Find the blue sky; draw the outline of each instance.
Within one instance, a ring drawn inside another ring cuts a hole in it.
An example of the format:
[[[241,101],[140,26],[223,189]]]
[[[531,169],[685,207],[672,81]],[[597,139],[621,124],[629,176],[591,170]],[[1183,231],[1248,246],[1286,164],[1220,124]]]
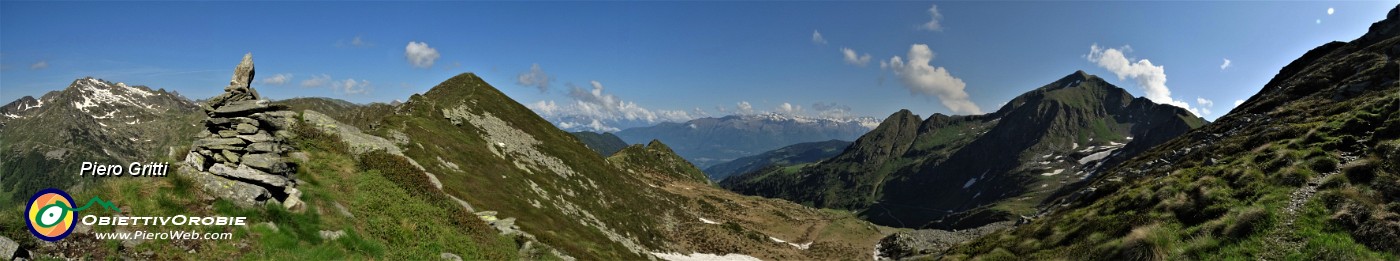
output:
[[[1208,119],[1217,118],[1254,93],[1283,66],[1310,49],[1329,41],[1352,41],[1398,3],[1392,1],[1313,2],[523,2],[4,2],[0,11],[0,101],[61,89],[74,79],[87,76],[174,90],[196,100],[213,96],[221,90],[242,53],[253,52],[258,72],[254,87],[270,98],[321,96],[361,103],[393,101],[423,92],[456,73],[473,71],[512,97],[564,125],[610,129],[706,116],[774,112],[820,117],[885,116],[904,108],[922,115],[991,112],[1013,97],[1080,69],[1101,76],[1137,95],[1192,108]],[[848,62],[844,48],[855,54]]]

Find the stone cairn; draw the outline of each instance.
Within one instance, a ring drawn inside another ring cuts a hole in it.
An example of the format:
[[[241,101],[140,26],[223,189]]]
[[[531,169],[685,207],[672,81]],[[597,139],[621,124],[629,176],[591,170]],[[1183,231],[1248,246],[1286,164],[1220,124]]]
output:
[[[280,204],[288,209],[301,209],[300,192],[296,187],[295,165],[284,156],[294,149],[285,140],[293,135],[289,131],[296,123],[296,113],[279,106],[269,105],[250,85],[254,76],[253,60],[249,52],[235,69],[229,86],[225,88],[223,93],[205,102],[202,107],[208,116],[203,122],[205,129],[200,132],[185,159],[185,163],[190,171],[189,175],[207,192],[216,197],[231,200],[237,205],[248,207],[260,206],[269,202]]]

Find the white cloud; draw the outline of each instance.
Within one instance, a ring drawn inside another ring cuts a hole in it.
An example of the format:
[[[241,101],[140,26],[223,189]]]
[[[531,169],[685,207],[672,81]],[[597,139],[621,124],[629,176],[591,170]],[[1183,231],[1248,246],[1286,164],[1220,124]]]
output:
[[[955,114],[982,114],[981,109],[971,101],[965,90],[966,85],[962,80],[951,75],[946,68],[932,66],[929,62],[934,58],[934,54],[928,46],[923,44],[916,44],[911,46],[907,56],[907,63],[903,58],[896,56],[890,59],[888,63],[882,62],[882,67],[887,67],[893,71],[895,75],[899,77],[912,94],[919,95],[936,96],[942,104]]]
[[[553,80],[553,78],[543,71],[539,64],[533,64],[529,71],[522,73],[517,76],[517,84],[524,86],[538,88],[542,93],[546,91]]]
[[[811,105],[819,117],[827,119],[848,119],[852,117],[851,112],[851,108],[848,106],[842,105],[835,103],[827,103],[817,102]]]
[[[936,5],[932,5],[928,10],[931,17],[930,21],[920,26],[919,28],[924,30],[933,31],[942,31],[941,21],[943,17],[939,11]]]
[[[291,81],[294,75],[290,74],[276,74],[272,76],[261,80],[262,84],[277,85],[283,85]]]
[[[354,47],[358,48],[371,47],[375,45],[370,42],[365,40],[362,36],[357,35],[348,41],[342,40],[337,41],[335,47]]]
[[[1197,97],[1196,101],[1199,106],[1208,107],[1213,107],[1213,101],[1212,101],[1208,99]]]
[[[845,62],[849,64],[864,67],[870,63],[871,57],[868,53],[862,55],[858,55],[857,52],[849,48],[842,48],[841,51],[843,55]]]
[[[1319,20],[1318,18],[1315,22],[1316,24],[1320,24],[1321,22],[1320,18]]]
[[[540,101],[526,105],[543,117],[553,119],[561,128],[568,129],[580,128],[601,131],[615,131],[618,129],[608,125],[608,123],[629,122],[644,122],[648,124],[653,124],[659,122],[683,122],[696,118],[690,113],[683,110],[653,110],[645,108],[633,102],[624,100],[615,95],[606,92],[604,87],[599,81],[590,81],[590,89],[581,88],[568,83],[570,89],[568,95],[573,101],[569,103],[558,104],[553,101]]]
[[[814,44],[826,45],[828,43],[826,39],[824,39],[824,38],[820,32],[814,29],[811,40]]]
[[[30,69],[33,70],[37,70],[44,69],[49,67],[49,65],[46,60],[40,60],[30,65]]]
[[[331,78],[330,76],[325,74],[319,75],[313,75],[310,79],[302,81],[300,84],[303,87],[320,87],[325,85],[330,82]]]
[[[1231,60],[1227,59],[1223,59],[1223,63],[1220,65],[1220,69],[1223,70],[1231,66]]]
[[[1107,48],[1102,48],[1095,44],[1091,46],[1091,52],[1085,56],[1088,60],[1095,63],[1100,67],[1108,70],[1116,75],[1119,80],[1132,79],[1142,87],[1148,99],[1158,103],[1171,105],[1183,108],[1196,114],[1201,115],[1199,110],[1190,106],[1187,102],[1175,100],[1171,97],[1171,92],[1165,83],[1167,80],[1163,66],[1155,65],[1146,59],[1141,59],[1134,62],[1125,56],[1125,52],[1130,52],[1131,48],[1126,46],[1121,49]]]
[[[325,73],[320,75],[312,75],[310,79],[304,80],[300,83],[301,86],[309,88],[318,87],[329,87],[333,92],[341,94],[350,95],[363,94],[368,93],[372,85],[366,80],[356,80],[352,78],[348,78],[343,80],[335,80],[330,76]],[[292,76],[288,73],[284,79],[280,80],[284,83],[289,82]],[[269,79],[265,79],[264,82],[277,78],[282,75],[280,74]]]
[[[1329,15],[1333,15],[1335,11],[1335,9],[1330,7],[1327,10],[1327,14]]]
[[[736,112],[739,114],[745,115],[749,114],[753,114],[754,112],[752,105],[748,102],[746,101],[742,101],[736,104]]]
[[[355,79],[351,78],[340,81],[335,81],[331,83],[331,86],[334,91],[348,95],[363,94],[367,93],[370,86],[369,82],[365,80],[356,81]]]
[[[802,107],[799,105],[793,105],[789,103],[784,102],[776,108],[776,113],[788,115],[796,115],[802,113]]]
[[[1245,100],[1241,100],[1243,99],[1239,100],[1235,100],[1234,102],[1234,106],[1237,107],[1241,105],[1241,104],[1245,102]]]
[[[1209,108],[1213,108],[1214,104],[1211,100],[1199,97],[1196,100],[1197,105],[1202,107],[1198,108],[1202,116],[1203,115],[1208,115],[1212,113]]]
[[[434,63],[440,56],[439,52],[435,49],[430,47],[424,42],[416,42],[410,41],[405,48],[405,55],[410,64],[415,67],[422,68],[431,68]]]

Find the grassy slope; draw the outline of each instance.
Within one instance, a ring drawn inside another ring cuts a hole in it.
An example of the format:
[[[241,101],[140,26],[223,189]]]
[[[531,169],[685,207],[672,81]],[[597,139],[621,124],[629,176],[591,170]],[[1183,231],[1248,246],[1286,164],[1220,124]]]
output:
[[[954,258],[1097,259],[1290,259],[1393,260],[1400,256],[1400,247],[1393,241],[1400,227],[1395,221],[1400,205],[1393,201],[1400,193],[1400,142],[1400,86],[1396,86],[1396,62],[1381,55],[1400,42],[1400,37],[1371,38],[1372,46],[1334,43],[1317,48],[1287,67],[1256,96],[1220,120],[1156,148],[1128,162],[1093,183],[1094,190],[1067,208],[1012,230],[995,233],[951,250]]]
[[[873,225],[857,218],[853,213],[806,207],[783,200],[740,195],[716,187],[708,183],[697,168],[673,153],[657,141],[645,147],[634,145],[608,158],[608,162],[641,178],[648,186],[667,196],[668,203],[680,205],[684,211],[663,216],[671,228],[663,234],[681,250],[704,253],[741,253],[768,260],[847,260],[868,255],[877,241],[896,230],[891,228]],[[803,244],[809,244],[806,249],[798,248]],[[692,173],[680,176],[676,173]]]
[[[384,120],[383,132],[402,131],[408,138],[405,154],[414,158],[442,181],[445,190],[471,203],[479,209],[497,211],[502,218],[518,218],[517,225],[538,237],[540,241],[580,259],[640,259],[631,249],[639,247],[646,251],[690,253],[738,253],[774,258],[773,252],[808,259],[815,257],[863,256],[885,232],[859,220],[835,214],[821,214],[809,209],[792,215],[806,219],[780,222],[737,222],[729,232],[719,233],[697,217],[727,220],[729,216],[752,212],[781,213],[805,208],[781,201],[762,205],[781,205],[777,207],[750,206],[756,201],[705,184],[703,174],[660,144],[652,144],[636,153],[621,152],[616,154],[637,162],[606,161],[569,134],[560,130],[473,75],[465,74],[446,81],[424,95],[411,98],[395,115]],[[755,238],[745,231],[763,231],[808,225],[812,220],[841,220],[815,222],[819,224],[835,223],[847,229],[812,229],[845,236],[794,238],[818,241],[817,245],[830,244],[827,250],[795,251],[793,246],[741,241]],[[699,198],[711,198],[712,204],[731,204],[735,210],[718,213],[697,213]],[[505,151],[523,146],[512,142],[529,139],[541,142],[530,147],[549,157],[531,156]],[[573,174],[562,175],[538,162],[554,156]],[[450,118],[484,117],[488,115],[501,120],[508,130],[485,121],[464,120],[455,126]],[[658,179],[684,184],[686,193],[670,190],[678,187],[657,183]],[[738,243],[723,247],[713,244],[691,244],[694,240]],[[518,135],[513,138],[499,137],[503,134]],[[453,111],[452,116],[444,115],[444,110]]]
[[[588,260],[629,260],[646,258],[608,236],[621,236],[651,251],[689,253],[742,253],[770,259],[831,259],[866,256],[875,242],[892,231],[854,218],[850,213],[805,208],[785,201],[739,196],[693,179],[702,176],[697,169],[665,150],[647,150],[634,158],[653,163],[683,163],[666,168],[618,168],[469,73],[448,81],[425,96],[417,96],[404,106],[383,112],[391,117],[365,125],[385,136],[401,131],[408,142],[401,145],[409,155],[442,180],[446,191],[472,203],[479,210],[499,211],[499,218],[518,218],[517,225],[543,242],[577,258]],[[76,234],[63,241],[78,243],[42,246],[23,229],[20,207],[0,211],[1,233],[44,255],[170,259],[431,259],[446,251],[471,260],[549,259],[544,253],[516,253],[520,239],[500,236],[429,185],[426,176],[403,159],[379,152],[352,157],[338,138],[307,128],[299,128],[295,145],[314,159],[301,165],[298,175],[308,209],[294,214],[274,206],[264,209],[240,209],[225,201],[212,199],[183,177],[140,179],[114,179],[101,185],[72,191],[77,199],[100,195],[133,215],[218,215],[249,216],[249,223],[273,222],[277,229],[264,225],[206,230],[235,233],[231,241],[182,241],[156,240],[125,247],[118,241],[97,241],[89,234]],[[451,124],[435,105],[453,108],[472,103],[466,110],[483,115],[487,112],[539,140],[541,153],[559,157],[574,173],[564,177],[532,164],[522,155],[495,155],[484,126]],[[319,230],[345,230],[348,236],[332,241],[319,238]],[[812,245],[807,251],[765,238],[769,236]],[[726,226],[700,223],[699,216],[726,222]],[[178,230],[184,228],[129,228],[123,229]],[[338,203],[354,218],[340,213]],[[97,232],[109,232],[111,228],[99,227]]]
[[[313,160],[302,164],[297,173],[308,209],[300,213],[289,212],[276,205],[261,209],[241,209],[224,200],[213,200],[183,176],[175,175],[162,178],[125,178],[113,179],[88,189],[68,191],[81,202],[96,195],[113,202],[128,215],[147,216],[185,215],[190,216],[247,216],[250,227],[121,227],[125,230],[231,232],[235,236],[229,240],[149,240],[130,248],[114,240],[98,241],[90,234],[73,234],[62,242],[81,242],[76,244],[41,246],[25,229],[22,219],[23,206],[10,207],[1,212],[5,235],[42,254],[102,258],[122,255],[156,259],[222,260],[229,259],[377,259],[404,260],[437,258],[441,252],[450,252],[471,260],[517,259],[515,239],[500,236],[472,215],[454,210],[459,208],[435,195],[416,190],[428,184],[406,182],[404,177],[422,176],[417,173],[401,173],[404,168],[389,167],[392,161],[384,158],[356,158],[345,151],[345,146],[336,138],[308,129],[299,129],[300,138],[293,141]],[[319,235],[320,230],[345,230],[347,236],[334,240],[322,240]],[[341,215],[334,204],[343,205],[353,217]],[[112,227],[98,226],[94,232],[112,232]],[[262,222],[273,222],[277,229],[266,226]],[[108,213],[91,213],[102,217]]]

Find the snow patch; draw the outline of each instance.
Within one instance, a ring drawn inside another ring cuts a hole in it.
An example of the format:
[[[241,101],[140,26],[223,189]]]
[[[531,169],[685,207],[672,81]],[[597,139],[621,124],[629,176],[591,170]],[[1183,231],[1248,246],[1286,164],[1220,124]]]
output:
[[[707,224],[719,224],[721,223],[717,222],[707,219],[703,218],[699,218],[700,221]]]
[[[661,259],[672,261],[761,261],[761,259],[746,255],[740,254],[730,254],[720,255],[704,253],[693,253],[688,255],[677,253],[665,253],[653,252],[651,254]]]
[[[1057,169],[1051,172],[1040,174],[1043,176],[1053,176],[1061,173],[1065,170],[1063,169]]]
[[[1101,160],[1105,158],[1111,154],[1115,150],[1112,149],[1094,153],[1081,159],[1077,162],[1082,165],[1094,161]]]
[[[977,178],[971,178],[964,184],[963,189],[966,189],[973,185],[977,180]]]
[[[1077,149],[1079,146],[1080,145],[1076,142],[1072,144],[1072,148],[1070,149],[1074,150],[1072,149]]]
[[[110,119],[115,117],[114,113],[119,112],[119,110],[113,110],[102,116],[91,116],[95,119]]]
[[[788,243],[788,244],[793,246],[800,250],[805,250],[809,249],[813,242],[809,242],[800,244],[792,243]]]
[[[779,239],[775,237],[769,236],[769,239],[775,242],[780,243],[785,243],[790,245],[800,250],[808,250],[813,242],[803,243],[801,244],[788,242],[784,240]]]

